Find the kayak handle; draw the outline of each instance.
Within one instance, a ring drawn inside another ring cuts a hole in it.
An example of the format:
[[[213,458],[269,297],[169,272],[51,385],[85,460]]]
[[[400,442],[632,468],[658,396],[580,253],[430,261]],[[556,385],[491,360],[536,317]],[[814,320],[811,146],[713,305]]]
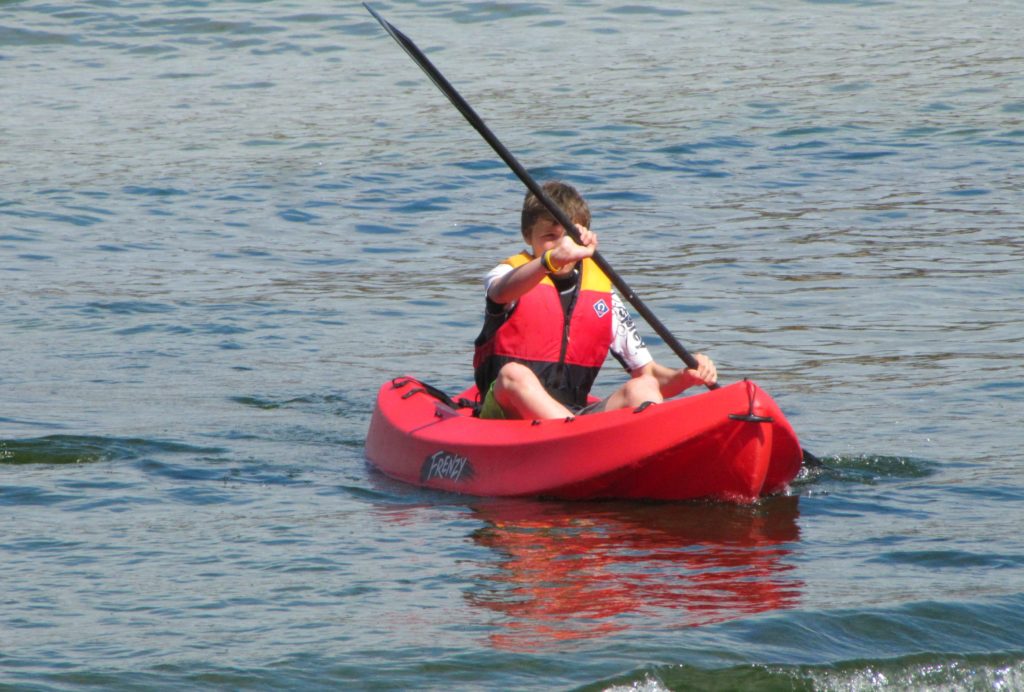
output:
[[[753,414],[748,414],[744,415],[740,414],[729,414],[728,418],[732,420],[747,422],[764,423],[769,423],[774,422],[773,418],[769,416],[760,416]]]

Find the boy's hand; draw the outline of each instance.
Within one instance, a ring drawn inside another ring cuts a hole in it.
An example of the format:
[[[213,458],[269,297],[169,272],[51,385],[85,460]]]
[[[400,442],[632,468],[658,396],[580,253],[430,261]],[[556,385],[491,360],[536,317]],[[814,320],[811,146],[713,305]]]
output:
[[[694,356],[698,363],[698,369],[688,369],[685,371],[687,376],[691,378],[695,384],[714,385],[717,381],[717,370],[715,365],[711,359],[703,354],[698,353]]]
[[[570,267],[580,260],[593,255],[597,248],[598,242],[596,234],[584,226],[577,224],[576,229],[580,237],[580,243],[575,242],[568,234],[562,236],[558,243],[551,251],[551,259],[553,263],[564,268]]]

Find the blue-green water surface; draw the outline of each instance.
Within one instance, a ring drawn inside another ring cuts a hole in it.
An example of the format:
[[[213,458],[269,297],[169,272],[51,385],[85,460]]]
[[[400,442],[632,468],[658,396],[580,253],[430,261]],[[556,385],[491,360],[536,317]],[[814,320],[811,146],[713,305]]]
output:
[[[823,468],[800,476],[788,493],[750,506],[481,500],[422,491],[389,481],[366,467],[363,445],[377,387],[407,373],[454,391],[469,383],[472,342],[482,319],[481,275],[517,249],[522,185],[357,2],[288,1],[0,2],[0,689],[1024,689],[1024,88],[1024,7],[1013,0],[692,2],[383,2],[374,5],[426,51],[536,178],[564,177],[588,195],[603,253],[685,345],[715,357],[724,382],[750,376],[774,396]],[[606,392],[621,376],[610,363],[597,386]],[[658,360],[674,361],[663,343],[646,330]]]

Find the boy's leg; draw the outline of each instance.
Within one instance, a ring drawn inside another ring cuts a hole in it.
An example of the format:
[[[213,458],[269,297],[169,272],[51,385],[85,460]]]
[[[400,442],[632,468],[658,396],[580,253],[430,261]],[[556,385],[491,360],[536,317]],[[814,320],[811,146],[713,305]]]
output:
[[[593,411],[610,411],[625,408],[635,408],[646,402],[661,403],[664,399],[661,393],[659,384],[656,378],[650,375],[642,375],[630,379],[611,395],[601,402]]]
[[[494,384],[494,395],[497,402],[510,418],[528,419],[533,418],[561,418],[571,416],[570,410],[553,398],[545,389],[533,371],[520,363],[508,363],[502,367]]]

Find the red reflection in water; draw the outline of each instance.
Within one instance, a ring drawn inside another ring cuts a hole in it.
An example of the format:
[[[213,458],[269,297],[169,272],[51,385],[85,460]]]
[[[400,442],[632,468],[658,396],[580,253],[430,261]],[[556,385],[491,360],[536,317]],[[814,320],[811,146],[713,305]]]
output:
[[[573,504],[517,500],[498,500],[481,504],[473,509],[488,525],[473,534],[474,541],[499,553],[495,572],[482,574],[483,586],[467,596],[470,603],[500,613],[503,630],[491,637],[493,646],[523,650],[537,649],[552,642],[598,637],[656,620],[659,626],[697,626],[797,605],[803,583],[790,574],[794,566],[786,563],[790,544],[798,540],[798,497],[776,497],[748,507],[722,504]]]

